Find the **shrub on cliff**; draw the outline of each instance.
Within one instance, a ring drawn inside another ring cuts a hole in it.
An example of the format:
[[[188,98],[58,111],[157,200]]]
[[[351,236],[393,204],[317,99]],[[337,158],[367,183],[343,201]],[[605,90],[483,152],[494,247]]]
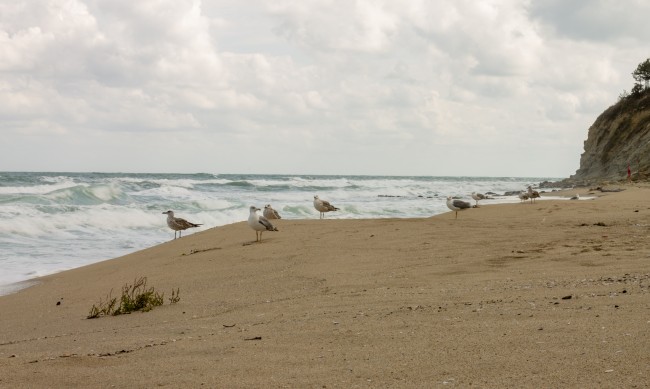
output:
[[[650,57],[644,61],[644,62],[640,63],[632,74],[634,79],[637,83],[635,87],[643,82],[643,89],[648,89],[650,81]]]

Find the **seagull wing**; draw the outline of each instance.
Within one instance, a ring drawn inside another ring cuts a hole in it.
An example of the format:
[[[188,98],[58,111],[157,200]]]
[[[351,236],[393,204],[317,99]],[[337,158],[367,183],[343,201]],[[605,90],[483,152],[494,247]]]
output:
[[[261,216],[260,216],[258,220],[258,222],[264,226],[268,231],[277,231],[277,228],[272,225],[265,217]]]
[[[197,227],[201,225],[202,224],[198,224],[192,223],[184,219],[180,218],[175,218],[175,224],[180,228],[185,229],[193,227]]]
[[[331,205],[328,201],[322,200],[321,201],[323,206],[329,210],[330,211],[338,210],[338,208]]]

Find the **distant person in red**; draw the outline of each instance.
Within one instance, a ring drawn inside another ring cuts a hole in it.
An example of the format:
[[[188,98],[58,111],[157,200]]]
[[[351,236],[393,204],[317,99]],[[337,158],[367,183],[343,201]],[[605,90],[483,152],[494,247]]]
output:
[[[627,170],[627,179],[628,183],[631,183],[631,171],[630,166],[628,163]]]

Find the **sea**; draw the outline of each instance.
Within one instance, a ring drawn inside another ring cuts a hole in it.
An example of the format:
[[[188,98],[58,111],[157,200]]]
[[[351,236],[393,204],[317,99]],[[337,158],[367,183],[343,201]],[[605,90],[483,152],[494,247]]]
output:
[[[251,204],[261,208],[270,203],[285,219],[307,219],[320,217],[312,203],[314,194],[340,208],[339,212],[329,213],[325,217],[339,219],[400,218],[428,217],[448,211],[445,198],[450,195],[472,201],[471,192],[492,193],[492,200],[484,200],[483,204],[520,202],[516,196],[502,196],[507,192],[524,190],[530,185],[535,186],[544,181],[558,181],[553,177],[435,177],[411,176],[293,175],[215,174],[78,173],[0,172],[0,295],[8,294],[29,285],[34,278],[117,257],[171,240],[175,233],[167,227],[164,211],[173,210],[176,216],[204,225],[184,232],[184,236],[214,227],[246,221]]]

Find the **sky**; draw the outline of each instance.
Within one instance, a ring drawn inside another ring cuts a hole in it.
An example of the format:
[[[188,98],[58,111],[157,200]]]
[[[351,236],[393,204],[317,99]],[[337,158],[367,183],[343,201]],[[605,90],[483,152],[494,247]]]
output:
[[[648,48],[650,2],[639,0],[554,0],[536,1],[514,0],[267,0],[0,0],[0,171],[306,174],[343,174],[370,175],[567,177],[576,172],[588,130],[598,116],[635,83],[630,73],[650,55]]]

